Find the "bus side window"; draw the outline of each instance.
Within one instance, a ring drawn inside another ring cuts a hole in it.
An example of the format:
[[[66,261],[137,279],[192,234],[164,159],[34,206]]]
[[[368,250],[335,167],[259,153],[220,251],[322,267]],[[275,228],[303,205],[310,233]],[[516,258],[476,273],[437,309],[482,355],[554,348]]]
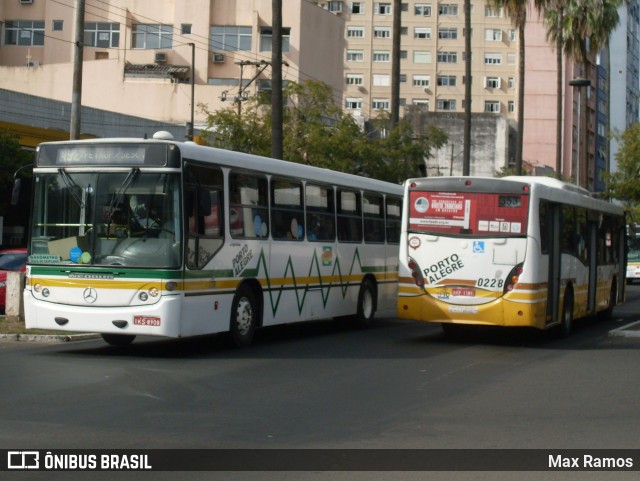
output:
[[[338,204],[337,208],[338,216],[338,240],[342,242],[362,242],[362,220],[361,197],[360,193],[351,191],[338,190]]]
[[[269,232],[268,225],[268,208],[267,181],[265,177],[260,175],[254,175],[236,172],[232,172],[229,176],[230,201],[229,210],[230,233],[233,238],[266,238]]]
[[[386,197],[386,239],[387,243],[398,244],[400,237],[401,211],[402,209],[402,200],[398,198],[394,198]]]
[[[364,200],[363,208],[364,212],[364,238],[366,243],[385,243],[385,237],[384,204],[382,195],[364,193]]]
[[[284,179],[271,179],[271,203],[272,225],[272,235],[274,239],[291,240],[303,240],[305,225],[302,188],[302,182]]]

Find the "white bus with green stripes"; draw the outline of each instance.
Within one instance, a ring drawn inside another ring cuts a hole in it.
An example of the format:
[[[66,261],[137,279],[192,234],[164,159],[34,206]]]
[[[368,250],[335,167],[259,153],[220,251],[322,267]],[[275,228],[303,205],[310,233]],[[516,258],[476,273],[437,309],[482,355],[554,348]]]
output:
[[[44,143],[39,146],[33,173],[34,181],[26,286],[23,294],[27,329],[100,333],[108,344],[127,345],[137,336],[183,337],[225,332],[236,346],[249,346],[258,327],[318,319],[350,317],[362,324],[370,323],[375,313],[395,314],[402,190],[399,185],[304,165],[166,139],[169,134],[147,139],[103,139]]]

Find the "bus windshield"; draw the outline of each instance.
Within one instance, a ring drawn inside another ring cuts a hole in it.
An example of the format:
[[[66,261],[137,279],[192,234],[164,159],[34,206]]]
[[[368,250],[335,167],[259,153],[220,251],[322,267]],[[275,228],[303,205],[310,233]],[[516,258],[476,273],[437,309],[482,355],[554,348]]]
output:
[[[412,232],[436,235],[448,234],[453,235],[488,236],[526,236],[527,216],[529,201],[529,195],[523,194],[419,191],[410,191],[409,206],[410,210],[408,230]]]
[[[36,175],[30,246],[30,263],[37,264],[90,265],[94,266],[119,265],[134,267],[179,267],[181,263],[181,227],[179,175],[174,173],[144,173],[135,167],[127,171],[91,173],[73,172],[61,169],[53,173],[40,173]]]

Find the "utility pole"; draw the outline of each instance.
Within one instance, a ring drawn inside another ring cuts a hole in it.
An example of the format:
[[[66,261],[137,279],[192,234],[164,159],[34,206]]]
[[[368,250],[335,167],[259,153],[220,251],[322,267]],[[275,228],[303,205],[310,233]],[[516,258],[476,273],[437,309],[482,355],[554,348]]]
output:
[[[193,141],[194,135],[194,117],[195,103],[194,105],[195,97],[195,43],[187,43],[191,48],[191,101],[190,122],[187,129],[187,140]]]
[[[399,85],[400,81],[400,54],[401,32],[401,0],[394,0],[393,5],[392,53],[391,60],[391,130],[399,123],[399,111],[400,89]]]
[[[81,120],[81,105],[82,83],[83,57],[84,25],[85,0],[76,0],[75,31],[74,54],[71,109],[70,118],[70,140],[76,140],[80,138]]]
[[[283,106],[282,87],[283,83],[282,78],[282,0],[272,0],[272,77],[271,100],[272,134],[271,157],[278,159],[283,159]]]
[[[464,127],[463,150],[463,161],[462,176],[470,176],[470,161],[471,131],[472,81],[471,64],[472,60],[471,55],[471,4],[470,0],[464,0],[465,30],[465,86],[465,104]]]

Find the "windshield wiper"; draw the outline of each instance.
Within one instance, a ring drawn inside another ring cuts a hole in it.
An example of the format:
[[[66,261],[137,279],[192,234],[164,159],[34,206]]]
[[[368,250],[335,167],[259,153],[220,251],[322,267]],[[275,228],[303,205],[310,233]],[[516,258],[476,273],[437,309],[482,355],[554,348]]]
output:
[[[74,189],[81,189],[63,168],[59,168],[58,171],[63,179],[66,186],[69,190],[72,196],[77,203],[80,208],[83,209],[86,208],[82,199]]]
[[[134,166],[129,172],[124,180],[120,186],[118,191],[112,200],[109,207],[109,221],[114,210],[117,205],[119,205],[124,195],[133,181],[136,176],[140,173],[140,169]]]

